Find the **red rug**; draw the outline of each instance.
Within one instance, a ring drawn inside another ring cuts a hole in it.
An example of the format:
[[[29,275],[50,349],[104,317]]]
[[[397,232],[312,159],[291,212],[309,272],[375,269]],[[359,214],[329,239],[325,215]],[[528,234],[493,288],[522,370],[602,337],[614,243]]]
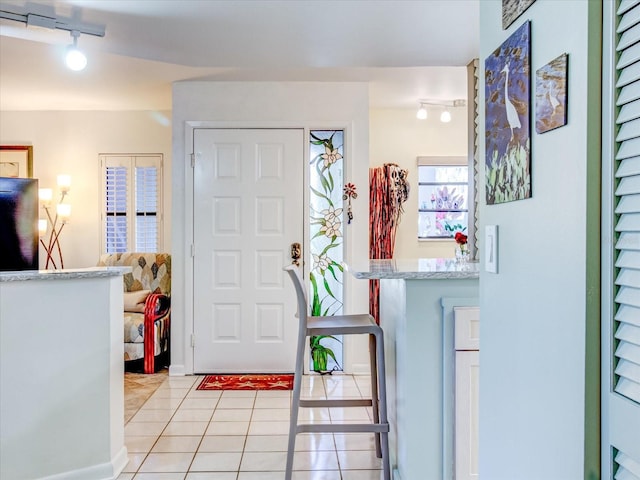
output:
[[[206,375],[196,390],[292,390],[294,374],[222,374],[220,375]]]

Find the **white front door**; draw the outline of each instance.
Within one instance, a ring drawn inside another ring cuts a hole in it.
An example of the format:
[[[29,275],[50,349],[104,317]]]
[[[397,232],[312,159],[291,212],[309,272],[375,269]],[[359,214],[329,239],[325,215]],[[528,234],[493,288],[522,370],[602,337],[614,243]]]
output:
[[[195,129],[194,134],[195,167],[194,173],[194,373],[267,373],[290,372],[294,371],[297,326],[295,295],[282,270],[290,262],[291,243],[303,243],[303,186],[304,156],[303,129]]]

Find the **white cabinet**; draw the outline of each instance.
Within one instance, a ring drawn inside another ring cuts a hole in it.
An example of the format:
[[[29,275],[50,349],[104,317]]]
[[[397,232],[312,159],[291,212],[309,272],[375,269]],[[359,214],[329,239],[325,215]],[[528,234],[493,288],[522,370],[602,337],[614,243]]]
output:
[[[478,470],[479,466],[479,421],[478,417],[479,405],[479,307],[454,307],[455,333],[455,454],[455,480],[479,480]]]

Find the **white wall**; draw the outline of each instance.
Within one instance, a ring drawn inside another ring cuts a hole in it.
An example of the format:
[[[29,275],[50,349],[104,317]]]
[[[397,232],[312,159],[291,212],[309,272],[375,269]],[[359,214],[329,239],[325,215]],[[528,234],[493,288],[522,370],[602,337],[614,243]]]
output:
[[[439,117],[442,110],[437,107],[427,107],[429,115],[426,120],[416,120],[416,109],[372,109],[370,113],[370,166],[380,166],[386,163],[395,163],[408,170],[411,189],[408,200],[404,205],[404,212],[398,229],[394,254],[396,258],[454,257],[454,240],[434,240],[418,241],[418,195],[417,156],[468,156],[467,108],[451,108],[452,120],[449,124],[440,122]],[[466,82],[467,71],[465,67],[459,68],[462,81]]]
[[[171,238],[169,230],[171,219],[170,213],[171,139],[170,112],[101,112],[79,111],[30,111],[12,112],[2,111],[0,115],[0,143],[32,145],[34,154],[33,165],[34,177],[39,179],[39,186],[57,189],[56,178],[58,174],[67,173],[72,176],[71,192],[66,198],[72,207],[71,221],[66,225],[60,236],[65,268],[93,267],[97,262],[100,253],[100,170],[99,153],[163,153],[165,169],[164,183],[165,214],[164,250],[171,251]],[[40,264],[43,269],[47,255],[41,247]]]
[[[264,82],[178,82],[173,86],[173,191],[186,193],[173,196],[173,217],[172,232],[173,238],[172,347],[172,359],[171,374],[191,373],[193,369],[192,347],[188,343],[192,329],[193,319],[188,307],[192,299],[190,246],[188,233],[192,228],[191,200],[186,180],[190,149],[186,136],[187,122],[201,121],[213,126],[258,127],[346,128],[345,153],[347,168],[345,180],[356,184],[359,196],[353,203],[354,220],[345,233],[345,261],[350,262],[368,260],[368,205],[369,125],[368,85],[364,83]],[[345,275],[345,304],[347,312],[368,311],[368,284]],[[368,362],[365,338],[362,349],[346,343],[345,369],[349,369]]]
[[[588,191],[589,182],[594,180],[591,167],[599,162],[599,150],[588,143],[599,139],[599,94],[597,80],[599,52],[586,49],[590,34],[598,43],[600,26],[589,22],[589,14],[600,8],[599,2],[538,0],[506,31],[501,28],[501,1],[480,1],[481,41],[480,64],[481,74],[480,105],[484,105],[484,60],[527,19],[531,19],[531,75],[534,80],[536,70],[563,53],[569,53],[568,125],[544,134],[536,134],[532,118],[532,198],[499,205],[486,206],[484,183],[480,187],[480,240],[486,224],[499,225],[499,274],[482,272],[480,280],[481,341],[480,360],[480,477],[493,480],[563,480],[599,477],[597,470],[584,466],[598,462],[598,450],[589,450],[594,439],[591,433],[585,435],[585,423],[598,422],[597,395],[586,388],[585,377],[597,378],[598,371],[587,371],[585,363],[598,354],[591,346],[594,311],[587,306],[598,295],[597,270],[599,251],[587,251],[588,235],[598,235],[598,231],[589,230],[589,217],[598,223],[598,212],[588,210],[591,201],[598,203],[597,192]],[[480,178],[484,178],[484,111],[481,107],[480,155],[481,165]]]

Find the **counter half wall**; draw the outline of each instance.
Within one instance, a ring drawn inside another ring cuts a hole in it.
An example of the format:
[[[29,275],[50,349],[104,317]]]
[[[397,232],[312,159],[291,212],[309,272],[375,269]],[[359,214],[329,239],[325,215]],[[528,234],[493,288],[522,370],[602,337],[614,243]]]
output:
[[[19,480],[28,479],[73,480],[116,479],[128,461],[124,438],[123,333],[123,268],[91,268],[77,270],[0,272],[0,478]]]
[[[400,480],[438,480],[453,478],[454,445],[453,402],[453,308],[479,306],[479,264],[475,262],[459,263],[454,259],[430,258],[405,260],[372,260],[365,266],[348,266],[348,270],[358,279],[380,279],[380,321],[385,333],[385,351],[387,366],[387,393],[389,405],[391,461],[394,468],[394,478]]]

